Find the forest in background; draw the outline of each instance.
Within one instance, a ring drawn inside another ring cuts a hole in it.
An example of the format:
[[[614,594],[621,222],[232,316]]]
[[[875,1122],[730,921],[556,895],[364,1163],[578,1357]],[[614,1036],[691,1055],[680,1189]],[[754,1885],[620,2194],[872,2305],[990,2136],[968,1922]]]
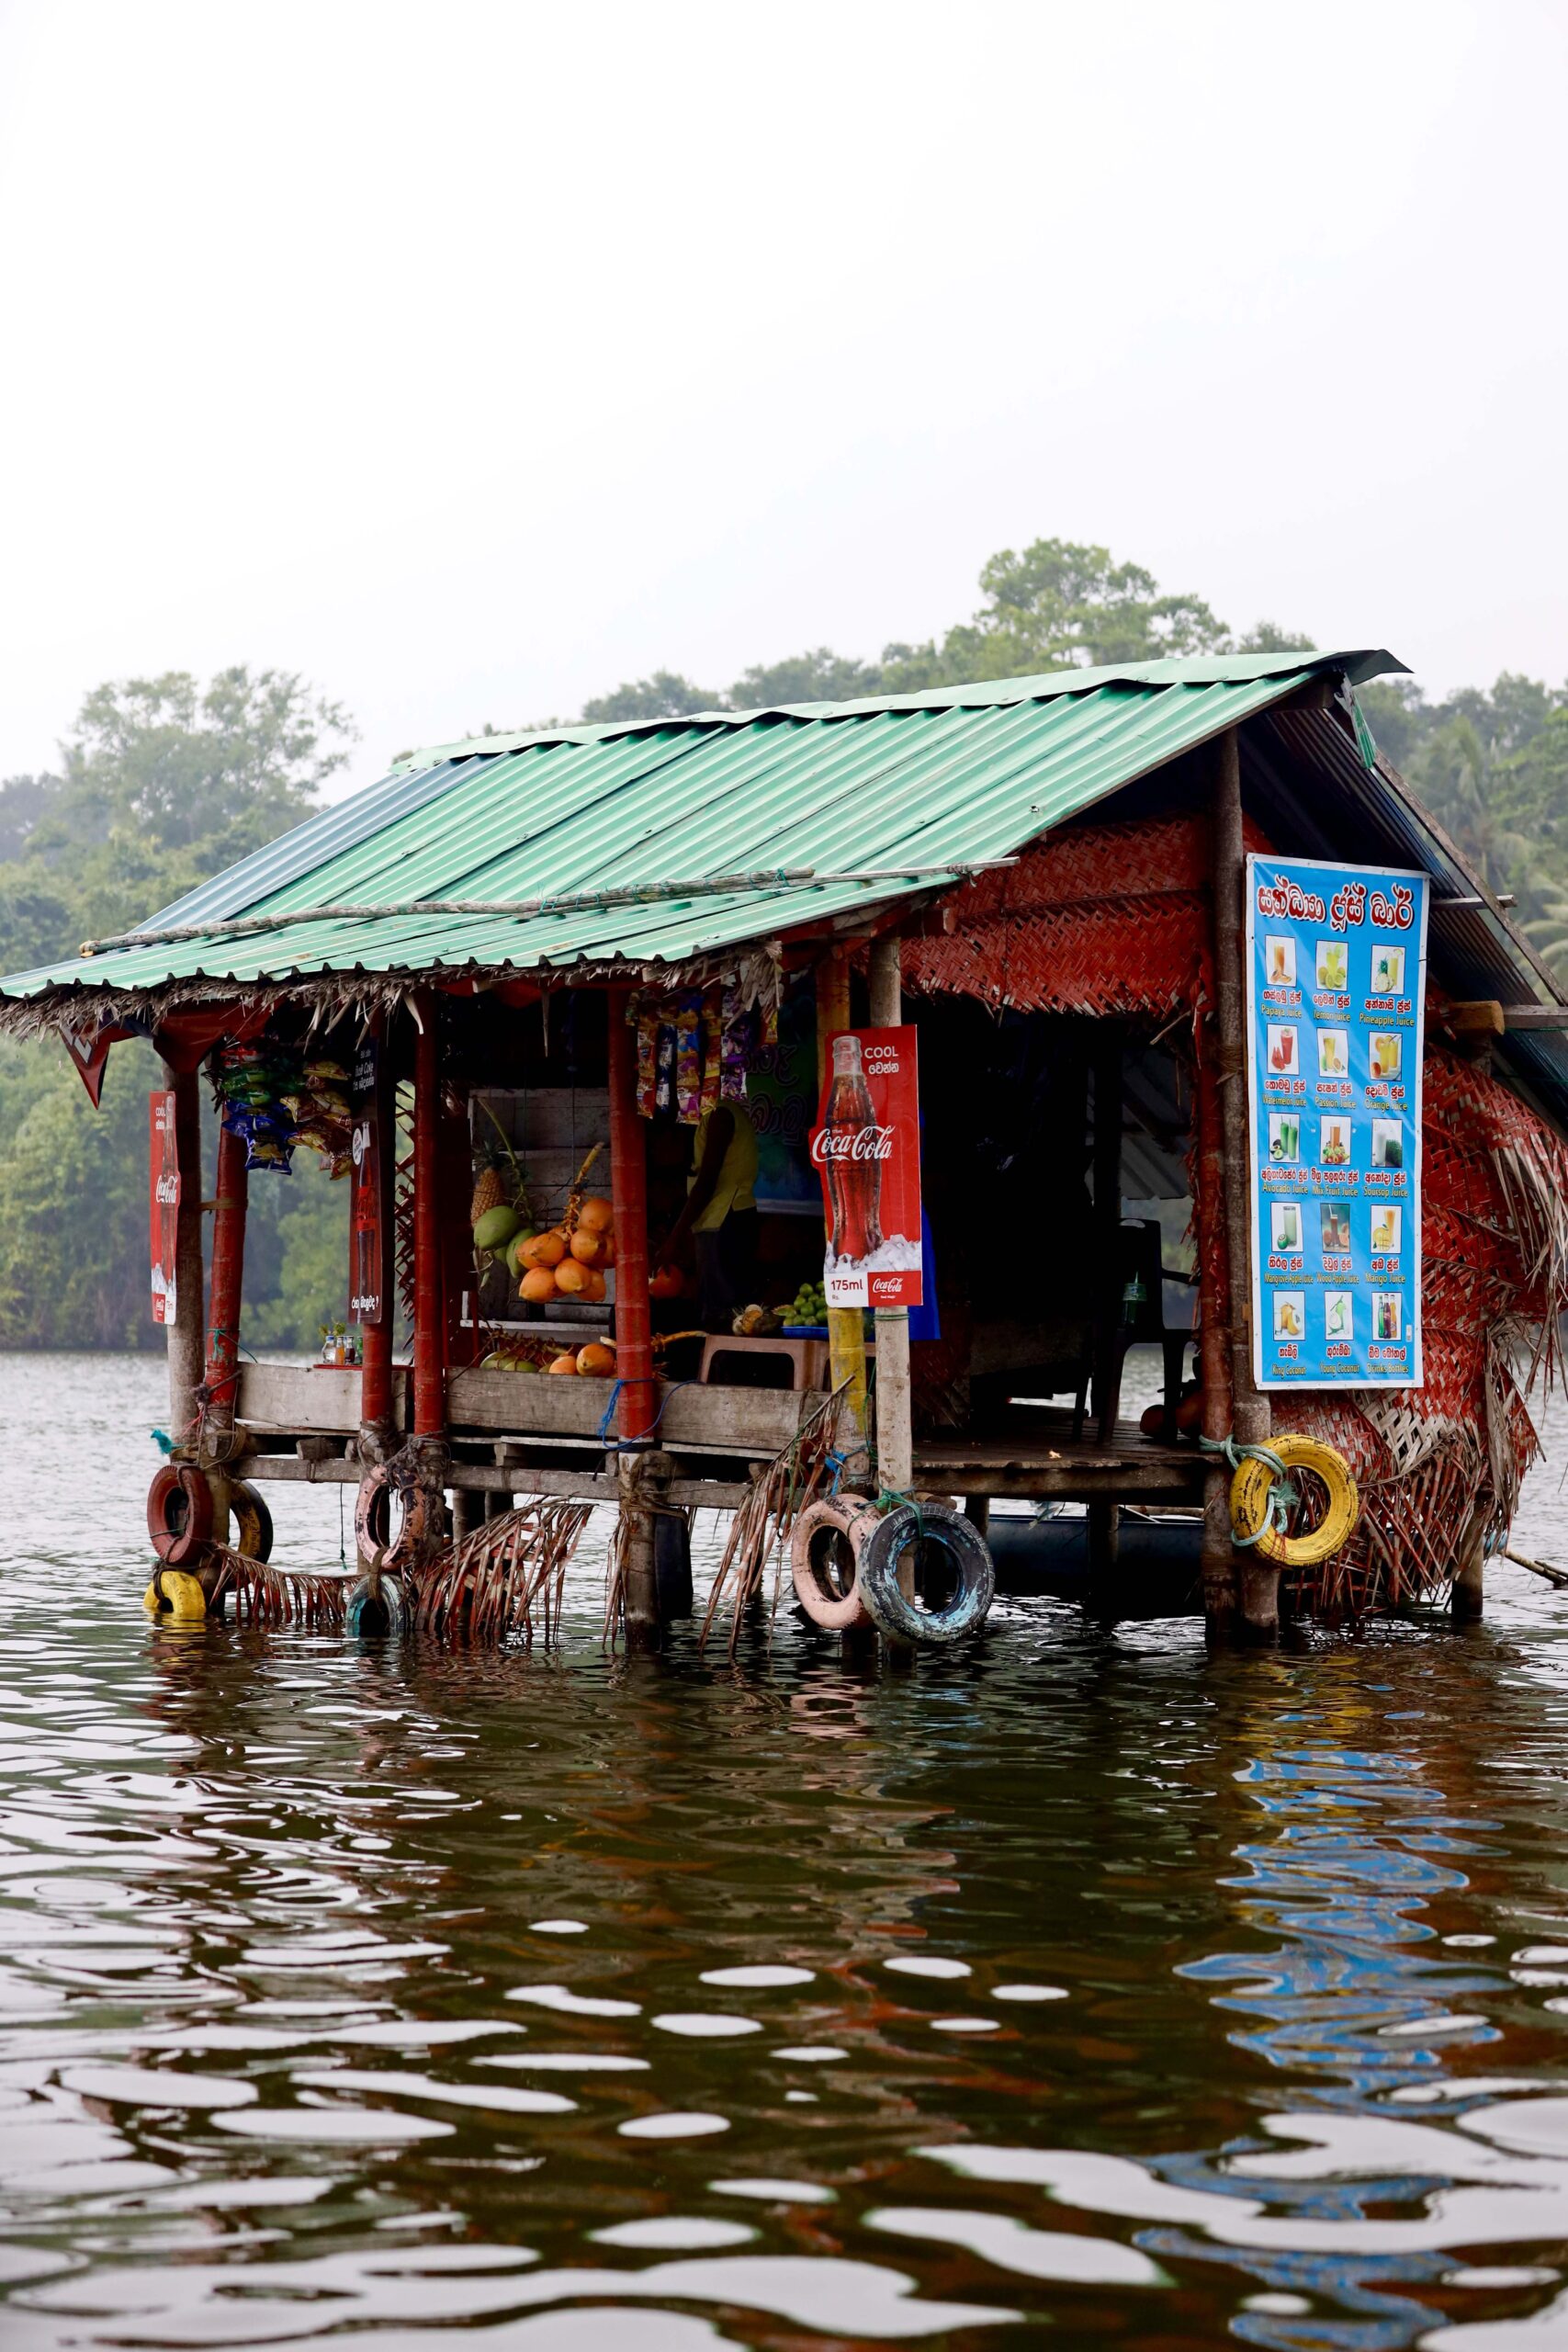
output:
[[[73,956],[83,940],[124,930],[314,812],[356,738],[349,715],[294,674],[236,665],[202,685],[186,672],[101,685],[86,696],[53,771],[0,781],[0,974]],[[57,1043],[0,1040],[0,1348],[154,1347],[147,1279],[147,1096],[157,1072],[150,1046],[126,1044],[112,1052],[98,1112]],[[997,554],[981,571],[981,603],[972,617],[921,643],[890,642],[874,662],[820,648],[749,671],[719,691],[662,669],[588,701],[581,717],[601,722],[862,696],[1161,656],[1309,647],[1310,638],[1266,620],[1237,635],[1197,594],[1164,592],[1149,572],[1099,548],[1051,539]],[[1495,891],[1516,897],[1517,920],[1568,979],[1568,689],[1506,672],[1493,684],[1429,701],[1415,679],[1378,679],[1358,694],[1377,741]],[[298,1155],[293,1174],[254,1182],[246,1258],[245,1340],[254,1348],[310,1347],[322,1320],[344,1311],[347,1201],[310,1154]]]

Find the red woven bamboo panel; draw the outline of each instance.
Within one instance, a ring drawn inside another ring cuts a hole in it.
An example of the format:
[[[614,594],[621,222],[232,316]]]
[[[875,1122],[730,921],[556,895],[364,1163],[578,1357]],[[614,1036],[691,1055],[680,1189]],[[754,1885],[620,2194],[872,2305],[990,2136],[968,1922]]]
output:
[[[905,986],[914,991],[965,994],[993,1007],[1107,1015],[1136,1012],[1167,1014],[1192,1002],[1202,987],[1208,924],[1206,904],[1201,898],[1175,893],[1108,904],[1076,904],[983,919],[944,936],[909,941],[905,949]]]

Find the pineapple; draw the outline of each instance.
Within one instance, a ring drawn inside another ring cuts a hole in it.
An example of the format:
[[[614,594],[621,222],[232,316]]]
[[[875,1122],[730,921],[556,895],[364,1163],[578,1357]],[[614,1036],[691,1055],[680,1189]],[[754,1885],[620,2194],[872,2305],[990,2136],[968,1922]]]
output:
[[[475,1225],[490,1209],[504,1204],[507,1195],[501,1171],[493,1159],[487,1158],[480,1169],[475,1183],[470,1204],[470,1224]]]

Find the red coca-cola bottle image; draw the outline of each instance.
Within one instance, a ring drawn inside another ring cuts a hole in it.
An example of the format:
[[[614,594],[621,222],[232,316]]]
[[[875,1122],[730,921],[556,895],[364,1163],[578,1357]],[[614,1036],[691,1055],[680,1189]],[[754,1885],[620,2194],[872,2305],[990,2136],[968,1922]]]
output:
[[[882,1164],[890,1154],[892,1129],[879,1127],[863,1066],[861,1038],[852,1034],[839,1036],[832,1045],[833,1070],[821,1128],[813,1139],[813,1155],[824,1175],[829,1208],[829,1247],[835,1260],[860,1261],[882,1246],[881,1206]]]

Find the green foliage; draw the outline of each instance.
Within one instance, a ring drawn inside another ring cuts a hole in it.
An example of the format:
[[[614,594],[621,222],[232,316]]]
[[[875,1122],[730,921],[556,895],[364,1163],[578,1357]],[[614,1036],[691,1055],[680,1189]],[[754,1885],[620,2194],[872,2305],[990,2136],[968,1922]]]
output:
[[[729,691],[728,706],[739,709],[785,707],[817,701],[849,701],[880,691],[882,681],[878,667],[836,655],[824,646],[773,664],[750,667]]]
[[[1379,747],[1407,779],[1469,863],[1495,893],[1517,900],[1517,920],[1542,956],[1568,980],[1568,922],[1558,910],[1568,905],[1568,687],[1553,688],[1517,673],[1503,673],[1490,690],[1464,688],[1438,703],[1428,703],[1413,680],[1377,681],[1357,692]]]
[[[982,568],[983,603],[972,619],[922,643],[888,642],[875,663],[843,656],[824,646],[745,671],[725,695],[705,695],[677,673],[661,670],[584,705],[584,720],[641,719],[680,716],[703,707],[739,710],[923,691],[942,685],[1202,652],[1284,650],[1311,647],[1312,639],[1265,620],[1235,638],[1202,599],[1190,593],[1168,594],[1141,566],[1116,561],[1104,547],[1041,538],[1020,552],[1002,549]]]
[[[123,929],[311,813],[320,786],[343,764],[351,729],[344,713],[288,673],[234,666],[202,687],[186,672],[103,685],[85,699],[56,775],[20,775],[0,785],[0,970],[32,968],[73,956],[83,939]],[[157,1346],[148,1289],[148,1096],[160,1073],[146,1044],[120,1044],[111,1051],[101,1107],[96,1113],[62,1048],[45,1042],[0,1047],[0,1346]],[[308,1346],[326,1308],[341,1312],[347,1266],[346,1196],[302,1153],[291,1177],[259,1176],[253,1186],[246,1255],[247,1341]],[[216,1129],[209,1114],[206,1147],[211,1158]]]
[[[1163,594],[1152,575],[1137,565],[1114,561],[1108,548],[1052,539],[1036,541],[1021,553],[1003,549],[983,567],[979,580],[986,599],[972,624],[950,631],[943,650],[954,677],[1003,678],[1074,666],[1095,666],[1224,650],[1230,644],[1227,630],[1201,598],[1190,594]]]
[[[682,716],[700,709],[723,707],[723,697],[712,696],[679,674],[661,669],[644,680],[625,683],[605,695],[585,703],[582,716],[584,722],[644,721]]]

